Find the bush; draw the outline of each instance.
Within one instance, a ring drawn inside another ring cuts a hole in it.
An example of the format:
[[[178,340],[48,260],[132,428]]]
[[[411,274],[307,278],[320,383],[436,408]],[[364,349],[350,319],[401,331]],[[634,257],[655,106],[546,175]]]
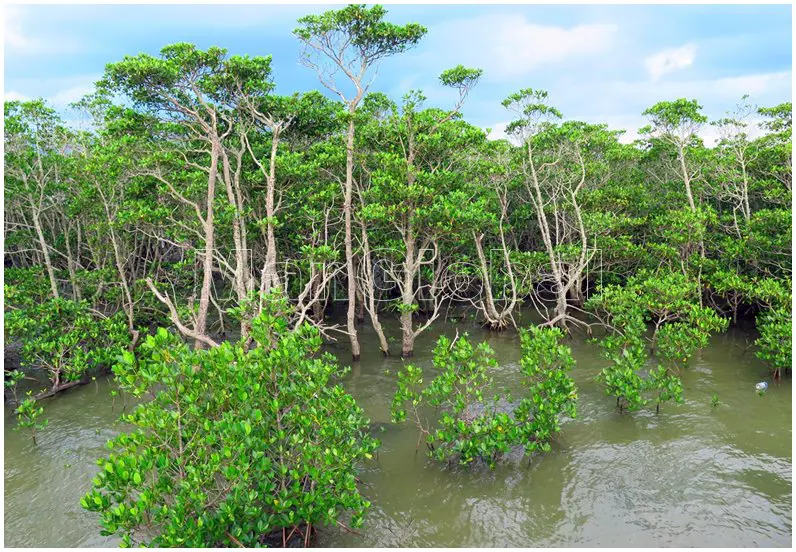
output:
[[[762,312],[757,318],[757,327],[761,335],[755,342],[759,349],[755,354],[761,359],[767,362],[771,367],[775,378],[780,377],[782,373],[792,369],[792,315],[789,308],[777,308]]]
[[[652,402],[658,412],[661,404],[672,400],[677,403],[683,403],[683,388],[679,374],[697,350],[706,346],[712,333],[727,330],[728,320],[720,317],[711,309],[698,305],[699,289],[696,283],[680,273],[668,272],[653,273],[642,271],[628,281],[624,287],[611,285],[603,288],[587,302],[587,306],[603,319],[609,331],[607,336],[599,342],[605,357],[612,362],[598,376],[605,386],[606,394],[616,397],[616,405],[621,410],[635,411]],[[645,371],[649,359],[648,346],[658,362],[656,367]],[[649,325],[652,332],[651,337],[645,337]]]
[[[195,351],[161,328],[143,343],[137,360],[127,351],[115,369],[120,384],[133,394],[152,398],[122,419],[136,428],[108,442],[109,456],[99,461],[101,471],[94,480],[94,489],[81,500],[83,508],[101,513],[102,533],[121,535],[124,545],[201,547],[280,545],[299,537],[307,543],[316,524],[342,524],[338,517],[350,513],[353,526],[359,526],[369,503],[357,490],[357,464],[370,457],[379,444],[367,432],[367,421],[352,397],[333,381],[346,373],[327,355],[318,355],[321,342],[318,332],[306,325],[293,333],[282,332],[270,347],[274,329],[286,327],[265,314],[253,321],[252,335],[258,346],[250,350],[243,342]]]
[[[53,389],[57,390],[61,385],[79,380],[91,369],[98,367],[110,367],[131,342],[123,312],[109,317],[104,317],[91,310],[86,301],[78,302],[61,298],[53,298],[43,302],[6,312],[5,329],[11,339],[22,340],[21,358],[24,365],[47,370]]]
[[[398,389],[392,403],[393,422],[404,422],[409,414],[420,432],[418,447],[424,435],[431,456],[442,461],[456,461],[465,466],[478,458],[493,468],[498,460],[514,446],[522,446],[527,454],[537,450],[549,451],[549,442],[560,429],[559,416],[565,413],[574,418],[577,395],[574,383],[567,373],[574,364],[570,349],[557,342],[563,335],[562,330],[551,328],[533,328],[522,333],[524,394],[516,403],[510,395],[486,398],[494,383],[488,372],[497,366],[493,350],[484,342],[473,348],[465,335],[453,341],[441,336],[434,350],[433,366],[441,372],[422,390],[423,370],[410,364],[398,373]],[[421,413],[424,404],[441,411],[437,429],[432,430]]]

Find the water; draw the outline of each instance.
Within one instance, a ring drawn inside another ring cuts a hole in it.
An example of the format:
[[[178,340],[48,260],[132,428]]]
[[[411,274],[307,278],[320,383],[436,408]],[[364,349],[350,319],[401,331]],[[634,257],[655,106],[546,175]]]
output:
[[[495,471],[450,469],[414,452],[418,434],[410,423],[395,426],[389,423],[389,407],[401,358],[381,358],[373,331],[366,327],[362,332],[363,361],[354,366],[345,383],[373,422],[385,423],[378,459],[364,468],[364,492],[373,503],[360,536],[333,529],[321,531],[320,546],[526,546],[792,546],[792,474],[791,379],[772,384],[763,398],[754,392],[754,384],[767,378],[767,369],[747,347],[753,338],[735,329],[713,339],[683,375],[686,403],[663,406],[660,416],[652,409],[621,416],[594,378],[604,363],[596,346],[575,338],[570,343],[578,364],[573,374],[579,389],[578,419],[566,422],[552,452],[518,464],[501,465]],[[99,536],[96,515],[81,510],[78,499],[88,490],[96,470],[95,459],[104,453],[104,443],[120,427],[114,424],[122,404],[118,397],[111,413],[110,382],[103,381],[73,390],[45,404],[50,424],[37,438],[39,445],[34,448],[26,432],[14,432],[10,408],[6,408],[5,445],[5,545],[10,546],[107,546],[117,541]],[[518,381],[519,341],[513,333],[491,334],[467,323],[440,323],[418,339],[414,363],[429,368],[433,344],[439,334],[468,330],[475,341],[486,340],[496,351],[500,366],[494,375],[497,384],[510,385]],[[343,343],[330,347],[344,362],[347,358]],[[709,401],[714,392],[719,397],[720,405],[714,409]],[[389,334],[399,336],[397,325],[387,324]]]

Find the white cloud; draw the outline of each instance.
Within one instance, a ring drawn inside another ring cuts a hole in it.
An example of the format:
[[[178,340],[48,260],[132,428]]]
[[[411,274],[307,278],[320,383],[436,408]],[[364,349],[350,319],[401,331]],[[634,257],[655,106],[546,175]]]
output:
[[[70,104],[79,100],[84,96],[94,91],[94,83],[99,79],[101,75],[90,74],[67,77],[43,78],[39,79],[31,78],[15,79],[9,84],[9,88],[4,93],[4,100],[9,101],[15,100],[22,101],[28,101],[34,98],[41,98],[49,105],[58,110],[67,109]]]
[[[25,51],[36,50],[39,46],[37,41],[33,38],[27,36],[23,31],[21,17],[21,12],[19,8],[14,6],[6,6],[4,10],[4,45],[6,49],[17,51]]]
[[[745,94],[750,94],[753,100],[766,104],[779,98],[789,98],[791,94],[792,76],[791,71],[782,71],[709,79],[670,81],[670,80],[654,83],[647,81],[617,81],[596,85],[594,89],[595,94],[598,90],[619,105],[638,105],[644,108],[648,107],[659,101],[676,99],[681,97],[694,98],[707,107],[729,103],[733,105]]]
[[[48,102],[55,107],[65,107],[69,104],[77,101],[94,90],[93,84],[79,84],[63,90],[62,90],[47,98]]]
[[[13,90],[4,92],[4,101],[28,101],[30,98],[20,93]]]
[[[502,28],[496,29],[493,49],[495,68],[501,76],[510,77],[524,75],[539,64],[560,62],[573,56],[590,55],[605,50],[612,40],[616,27],[602,24],[582,25],[567,29],[560,27],[547,27],[528,23],[523,19],[507,19]]]
[[[778,72],[747,75],[735,77],[723,78],[716,81],[716,85],[723,91],[739,97],[744,94],[757,95],[764,94],[768,92],[786,87],[790,88],[792,81],[792,76],[791,71]]]
[[[67,36],[48,34],[46,38],[30,34],[23,23],[24,13],[19,6],[5,6],[3,12],[4,25],[3,36],[4,47],[6,51],[19,55],[74,52],[80,49],[76,39]]]
[[[558,63],[577,57],[591,56],[607,51],[614,44],[618,29],[616,25],[597,23],[565,27],[541,25],[530,22],[522,15],[493,14],[484,17],[456,20],[435,26],[429,36],[424,55],[437,57],[445,53],[455,54],[457,62],[484,68],[486,80],[506,80],[527,75],[541,65]]]
[[[492,140],[509,139],[509,137],[505,131],[509,121],[502,121],[495,123],[489,127],[489,132],[487,136],[488,139]],[[484,130],[487,131],[486,127]]]
[[[645,65],[653,82],[659,80],[664,74],[687,67],[693,64],[696,54],[696,44],[687,44],[678,48],[670,49],[659,52],[645,59]]]

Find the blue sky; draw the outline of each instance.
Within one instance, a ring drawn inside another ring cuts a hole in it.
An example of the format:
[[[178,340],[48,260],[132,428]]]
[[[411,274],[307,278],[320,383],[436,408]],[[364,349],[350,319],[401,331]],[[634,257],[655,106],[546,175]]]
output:
[[[388,5],[388,18],[396,23],[417,22],[428,27],[428,34],[416,49],[382,63],[373,88],[398,100],[408,89],[423,89],[429,105],[451,107],[456,94],[437,85],[438,73],[459,63],[484,69],[484,77],[463,108],[466,119],[499,135],[509,116],[499,104],[508,94],[525,87],[546,89],[565,118],[607,123],[613,128],[627,129],[629,138],[645,123],[641,111],[658,101],[686,97],[699,99],[709,117],[719,117],[732,108],[746,92],[754,103],[766,106],[792,100],[791,6],[674,5],[566,6],[518,5]],[[154,55],[166,44],[186,40],[204,48],[215,44],[237,54],[272,55],[274,76],[279,94],[321,88],[314,74],[298,63],[300,44],[291,34],[298,16],[324,11],[332,6],[294,5],[169,5],[54,5],[26,5],[6,7],[4,29],[5,64],[4,91],[6,99],[44,97],[59,108],[89,92],[106,64],[143,51]]]

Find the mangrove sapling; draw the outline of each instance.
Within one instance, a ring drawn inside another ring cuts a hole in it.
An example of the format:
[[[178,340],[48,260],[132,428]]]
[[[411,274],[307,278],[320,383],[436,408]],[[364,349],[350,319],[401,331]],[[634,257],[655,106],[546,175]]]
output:
[[[518,423],[520,440],[527,454],[538,450],[549,452],[551,442],[556,434],[560,432],[560,419],[563,414],[575,419],[577,402],[577,389],[573,380],[569,373],[576,363],[568,346],[561,344],[565,332],[558,328],[533,326],[520,332],[522,355],[520,363],[522,373],[524,377],[523,388],[527,387],[526,396],[520,400],[514,416]]]
[[[757,318],[756,323],[760,336],[754,343],[759,347],[756,356],[768,363],[772,370],[774,379],[779,379],[783,373],[792,369],[792,312],[787,308],[777,308],[759,314]]]
[[[98,368],[109,368],[120,353],[128,348],[131,338],[126,326],[124,313],[120,311],[109,318],[90,308],[86,301],[77,302],[62,298],[54,298],[34,306],[12,310],[6,314],[6,330],[9,336],[24,339],[21,351],[21,357],[25,365],[45,369],[51,382],[51,389],[36,396],[41,399],[83,383],[89,383],[88,371]]]
[[[533,327],[522,333],[522,361],[523,385],[519,400],[514,400],[511,395],[488,397],[494,382],[488,372],[497,367],[493,352],[485,342],[473,347],[465,336],[456,338],[453,342],[442,336],[434,350],[434,367],[442,371],[423,389],[423,370],[410,364],[398,373],[398,389],[392,403],[393,422],[404,422],[409,413],[420,433],[418,443],[425,437],[430,456],[438,460],[466,465],[480,459],[493,469],[498,460],[515,447],[521,447],[525,454],[550,450],[550,442],[560,430],[560,416],[564,413],[574,418],[577,394],[574,382],[567,373],[574,364],[570,349],[560,344],[563,333],[560,329]],[[436,430],[432,428],[420,411],[426,405],[440,412]]]
[[[727,330],[728,320],[720,317],[711,309],[699,306],[697,300],[698,289],[696,283],[677,272],[652,273],[641,271],[629,280],[625,286],[606,286],[588,301],[588,305],[608,328],[609,334],[599,342],[605,357],[613,363],[603,369],[599,377],[606,386],[606,394],[617,397],[617,405],[621,410],[635,410],[653,401],[656,405],[656,412],[660,412],[660,405],[668,401],[682,402],[682,384],[679,374],[697,350],[706,347],[711,334]],[[643,374],[651,354],[658,362],[658,366]],[[648,322],[652,331],[650,337],[645,336]]]
[[[44,409],[33,396],[33,391],[28,391],[25,398],[18,406],[15,411],[17,418],[17,425],[14,430],[29,429],[31,433],[31,437],[34,445],[36,445],[36,433],[47,427],[49,420],[42,418]]]
[[[111,454],[99,461],[100,471],[94,481],[94,488],[80,500],[83,508],[100,513],[103,534],[121,536],[123,545],[146,544],[153,546],[283,546],[300,538],[307,545],[317,525],[347,526],[339,518],[350,515],[352,526],[359,527],[370,504],[359,492],[357,474],[359,463],[371,457],[379,443],[368,434],[368,421],[352,397],[336,382],[345,374],[327,354],[320,354],[321,339],[318,330],[306,324],[295,331],[270,306],[252,322],[253,349],[243,339],[206,350],[192,349],[162,328],[144,340],[136,354],[125,351],[114,370],[121,387],[139,397],[149,393],[153,400],[141,403],[122,419],[135,427],[107,443]]]
[[[403,422],[410,412],[421,437],[425,436],[430,456],[443,461],[456,461],[463,466],[477,459],[483,460],[493,468],[499,456],[509,450],[513,425],[507,412],[498,412],[498,396],[488,400],[487,394],[493,382],[488,372],[498,367],[492,350],[485,342],[473,347],[465,335],[452,341],[444,336],[440,337],[434,350],[433,365],[440,373],[422,390],[423,370],[410,364],[398,373],[398,389],[392,403],[392,417],[394,422]],[[420,408],[426,404],[441,411],[438,423],[441,427],[435,430],[421,418]]]
[[[24,373],[20,370],[4,370],[4,388],[11,392],[13,399],[13,403],[16,407],[20,404],[18,396],[18,385],[25,377]]]
[[[756,326],[760,334],[759,338],[754,342],[757,347],[756,356],[769,364],[775,379],[779,379],[782,373],[792,369],[792,313],[791,308],[792,294],[790,282],[767,278],[757,281],[751,296],[764,307],[756,317]]]

